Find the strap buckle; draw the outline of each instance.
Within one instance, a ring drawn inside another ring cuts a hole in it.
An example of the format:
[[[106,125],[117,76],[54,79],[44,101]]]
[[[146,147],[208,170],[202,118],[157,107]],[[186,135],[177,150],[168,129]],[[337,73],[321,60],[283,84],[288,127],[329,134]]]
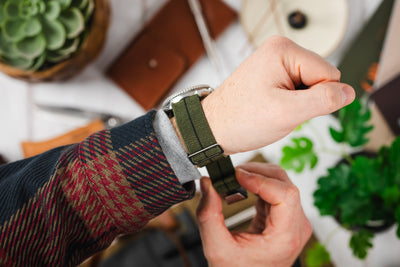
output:
[[[214,144],[212,145],[211,145],[198,151],[188,155],[189,160],[195,165],[201,165],[201,164],[221,155],[224,153],[223,149],[218,145],[220,144]],[[219,151],[216,152],[209,156],[207,156],[205,152],[214,148],[217,147],[219,148]],[[198,160],[197,161],[192,158],[198,155],[202,153],[204,153],[205,158]]]

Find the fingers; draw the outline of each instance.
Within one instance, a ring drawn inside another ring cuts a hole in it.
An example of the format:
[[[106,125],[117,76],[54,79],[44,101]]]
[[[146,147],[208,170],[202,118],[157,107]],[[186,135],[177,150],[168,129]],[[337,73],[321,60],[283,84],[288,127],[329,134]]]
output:
[[[283,58],[283,63],[291,79],[298,85],[302,83],[308,86],[311,86],[320,82],[327,81],[334,81],[338,82],[340,79],[340,71],[335,67],[326,61],[320,56],[298,45],[292,41],[286,38],[277,36],[268,39],[272,46],[277,46],[279,47],[274,49],[280,52]]]
[[[276,179],[292,184],[292,183],[287,174],[279,165],[267,163],[257,162],[248,162],[247,164],[241,165],[237,167],[251,173],[255,173],[268,177],[276,178]]]
[[[297,91],[281,90],[281,93],[285,99],[286,103],[290,103],[286,107],[289,114],[295,114],[294,118],[300,123],[315,117],[331,113],[353,102],[355,95],[353,88],[346,84],[335,82],[325,82],[323,83],[319,83],[305,90]]]
[[[203,246],[209,250],[227,244],[231,241],[232,237],[230,233],[226,227],[224,219],[222,212],[222,203],[220,198],[218,194],[213,187],[210,178],[203,177],[200,182],[201,189],[202,195],[199,205],[197,209],[197,215],[199,226],[200,234],[203,242]]]
[[[270,210],[270,217],[269,223],[281,229],[290,228],[291,224],[293,224],[293,220],[303,213],[301,206],[300,197],[297,187],[292,184],[282,180],[266,177],[257,173],[250,173],[239,167],[236,172],[238,181],[243,187],[252,192],[259,195],[263,200],[271,205]],[[267,173],[265,169],[263,173]]]

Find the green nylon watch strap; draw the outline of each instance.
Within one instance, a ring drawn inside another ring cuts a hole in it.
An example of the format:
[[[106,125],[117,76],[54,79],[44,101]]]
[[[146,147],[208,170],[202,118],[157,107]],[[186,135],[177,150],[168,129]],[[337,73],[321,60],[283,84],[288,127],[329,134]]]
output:
[[[187,97],[177,103],[172,104],[172,107],[177,125],[181,134],[189,155],[189,159],[197,166],[202,167],[224,156],[222,148],[217,143],[209,127],[201,105],[200,100],[198,95],[194,95]]]
[[[234,167],[229,156],[225,156],[221,147],[217,144],[209,126],[203,111],[200,100],[199,95],[193,95],[183,99],[177,103],[173,103],[172,107],[177,125],[189,154],[189,158],[193,164],[200,166],[198,167],[206,166],[214,187],[219,194],[223,195],[228,203],[232,203],[247,197],[247,193],[236,180]]]

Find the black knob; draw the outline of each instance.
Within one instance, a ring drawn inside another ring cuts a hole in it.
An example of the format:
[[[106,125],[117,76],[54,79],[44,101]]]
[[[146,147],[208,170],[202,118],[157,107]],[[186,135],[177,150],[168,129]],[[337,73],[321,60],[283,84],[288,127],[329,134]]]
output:
[[[295,29],[300,29],[305,27],[307,23],[307,18],[305,14],[298,10],[295,11],[288,15],[288,21],[291,27]]]

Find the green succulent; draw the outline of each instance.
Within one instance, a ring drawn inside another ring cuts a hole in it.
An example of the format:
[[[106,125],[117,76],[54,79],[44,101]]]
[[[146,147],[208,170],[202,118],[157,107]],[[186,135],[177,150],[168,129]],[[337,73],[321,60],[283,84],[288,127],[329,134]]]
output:
[[[0,58],[3,63],[24,70],[32,71],[44,69],[70,57],[77,51],[86,35],[88,26],[94,9],[94,0],[0,0]]]

